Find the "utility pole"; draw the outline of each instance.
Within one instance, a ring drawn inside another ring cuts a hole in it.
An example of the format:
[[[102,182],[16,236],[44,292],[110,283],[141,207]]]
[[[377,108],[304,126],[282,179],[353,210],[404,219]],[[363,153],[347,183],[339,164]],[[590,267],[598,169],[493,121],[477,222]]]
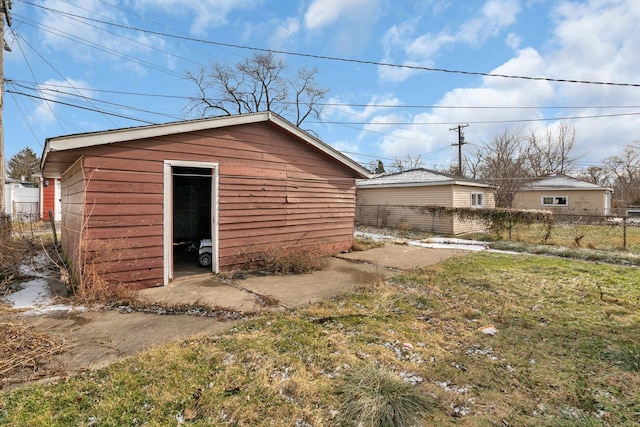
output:
[[[464,137],[464,133],[463,133],[462,129],[469,126],[468,123],[464,125],[459,125],[453,128],[449,128],[450,131],[457,131],[458,135],[458,143],[450,144],[453,146],[458,146],[458,176],[462,176],[462,145],[466,144]]]
[[[6,47],[4,38],[5,20],[10,28],[11,24],[11,19],[9,10],[11,9],[11,0],[0,0],[0,76],[0,216],[4,215],[6,211],[5,200],[5,176],[4,143],[3,110],[4,76],[4,59],[3,54]],[[0,218],[0,221],[4,221],[6,218]],[[4,228],[4,224],[0,225]]]

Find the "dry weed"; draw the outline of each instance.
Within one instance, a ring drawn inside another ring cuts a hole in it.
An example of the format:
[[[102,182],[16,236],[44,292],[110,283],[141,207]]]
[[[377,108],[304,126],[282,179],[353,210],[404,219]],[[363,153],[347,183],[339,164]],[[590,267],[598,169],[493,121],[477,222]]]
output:
[[[39,332],[35,328],[12,323],[5,323],[0,325],[0,389],[12,384],[25,382],[55,374],[45,367],[47,360],[52,356],[61,352],[65,344],[64,340]]]
[[[387,243],[383,241],[378,241],[373,239],[365,238],[355,238],[352,248],[352,251],[364,251],[376,248],[385,246]]]
[[[85,266],[81,280],[77,282],[73,289],[74,296],[76,301],[81,304],[92,305],[96,304],[101,305],[110,305],[116,303],[132,301],[136,299],[135,293],[131,286],[124,284],[111,284],[106,281],[102,272],[93,264],[89,264]]]
[[[325,269],[328,265],[328,259],[325,253],[311,249],[290,249],[277,247],[273,247],[265,251],[263,258],[258,263],[258,269],[269,271],[274,274],[302,274]]]

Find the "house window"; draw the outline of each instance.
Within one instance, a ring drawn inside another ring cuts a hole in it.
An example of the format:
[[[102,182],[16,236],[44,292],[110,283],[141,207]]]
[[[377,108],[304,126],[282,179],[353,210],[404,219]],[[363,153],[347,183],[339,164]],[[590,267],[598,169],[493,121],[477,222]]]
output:
[[[474,207],[483,207],[484,203],[484,193],[471,193],[471,206]]]
[[[545,206],[568,206],[568,197],[566,196],[543,196],[542,199],[542,205]]]

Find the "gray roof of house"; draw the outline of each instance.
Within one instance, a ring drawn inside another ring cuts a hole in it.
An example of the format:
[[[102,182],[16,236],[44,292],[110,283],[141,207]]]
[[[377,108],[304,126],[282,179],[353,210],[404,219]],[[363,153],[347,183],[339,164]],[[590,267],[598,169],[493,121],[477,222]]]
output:
[[[562,174],[552,174],[547,176],[538,178],[535,180],[524,185],[520,190],[523,191],[560,190],[603,190],[612,191],[611,189]]]
[[[424,168],[420,168],[392,174],[385,174],[374,178],[357,180],[357,188],[386,187],[419,186],[452,185],[462,185],[492,188],[493,186],[487,183],[461,177],[457,177]]]

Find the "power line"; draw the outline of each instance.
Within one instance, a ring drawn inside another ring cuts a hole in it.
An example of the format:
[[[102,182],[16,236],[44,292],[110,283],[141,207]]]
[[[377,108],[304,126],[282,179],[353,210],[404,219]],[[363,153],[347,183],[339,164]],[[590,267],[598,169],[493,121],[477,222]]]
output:
[[[26,61],[26,56],[23,51],[21,46],[19,40],[23,40],[32,51],[36,53],[41,60],[45,63],[63,80],[67,83],[69,87],[75,90],[79,96],[86,100],[91,105],[92,99],[84,95],[61,73],[36,49],[24,38],[16,34],[12,29],[12,33]],[[108,116],[104,116],[111,124],[115,126],[115,124]],[[32,71],[34,79],[36,78]],[[50,112],[54,113],[52,108]]]
[[[630,116],[640,115],[640,112],[634,112],[630,113],[607,114],[597,115],[572,116],[564,117],[543,118],[529,119],[490,120],[480,121],[469,121],[468,124],[488,124],[511,123],[542,122],[546,121],[571,120],[603,118]],[[422,126],[431,125],[452,125],[457,123],[455,122],[354,122],[332,121],[322,121],[316,122],[310,121],[306,123],[325,124],[331,124],[368,125],[396,126],[417,125]]]
[[[562,83],[570,83],[613,86],[628,87],[640,87],[640,83],[627,83],[558,78],[527,76],[480,72],[474,71],[459,70],[412,65],[348,58],[280,50],[254,47],[231,43],[218,42],[186,36],[160,32],[88,17],[58,10],[41,5],[22,0],[26,4],[41,8],[59,14],[100,23],[106,25],[165,37],[218,46],[222,46],[246,50],[265,52],[293,56],[341,62],[397,68],[414,70],[478,76],[537,81],[542,81]]]
[[[21,17],[16,19],[16,21],[42,30],[68,40],[76,42],[103,52],[111,54],[118,57],[127,59],[132,62],[147,66],[148,67],[176,77],[182,78],[183,75],[172,70],[160,66],[147,61],[142,60],[133,56],[125,54],[116,50],[108,48],[97,43],[84,39],[75,36],[65,32],[43,24],[30,22],[30,20]]]
[[[34,89],[19,85],[15,85],[30,90],[35,90],[40,93],[48,92],[53,94],[57,94],[84,99],[87,100],[87,104],[94,108],[98,108],[92,103],[106,104],[104,105],[112,106],[127,110],[156,115],[175,120],[183,119],[183,117],[144,109],[136,107],[133,107],[122,104],[107,101],[94,98],[90,98],[84,95],[65,91],[49,89],[48,88]],[[80,104],[77,104],[78,109],[82,107]]]
[[[15,91],[11,90],[7,90],[6,93],[10,93],[46,101],[84,110],[112,116],[126,119],[152,125],[158,123],[121,114],[95,109],[97,108],[89,108],[58,100],[46,98],[41,96],[32,95],[22,92]]]
[[[398,109],[449,109],[458,110],[462,109],[479,110],[525,110],[529,109],[534,110],[552,110],[575,109],[640,109],[640,105],[583,105],[553,106],[545,105],[539,106],[493,105],[478,105],[474,106],[462,105],[458,106],[450,105],[388,104],[343,103],[331,102],[319,102],[315,105],[326,107],[358,107],[375,108]],[[101,93],[147,97],[190,100],[190,96],[166,94],[123,91],[107,89],[75,87],[75,89]],[[10,82],[22,87],[27,88],[31,84],[37,83],[17,79],[5,78],[5,82]],[[66,85],[48,83],[39,85],[41,87],[64,88],[70,87]],[[283,104],[295,104],[295,102],[279,102]]]

